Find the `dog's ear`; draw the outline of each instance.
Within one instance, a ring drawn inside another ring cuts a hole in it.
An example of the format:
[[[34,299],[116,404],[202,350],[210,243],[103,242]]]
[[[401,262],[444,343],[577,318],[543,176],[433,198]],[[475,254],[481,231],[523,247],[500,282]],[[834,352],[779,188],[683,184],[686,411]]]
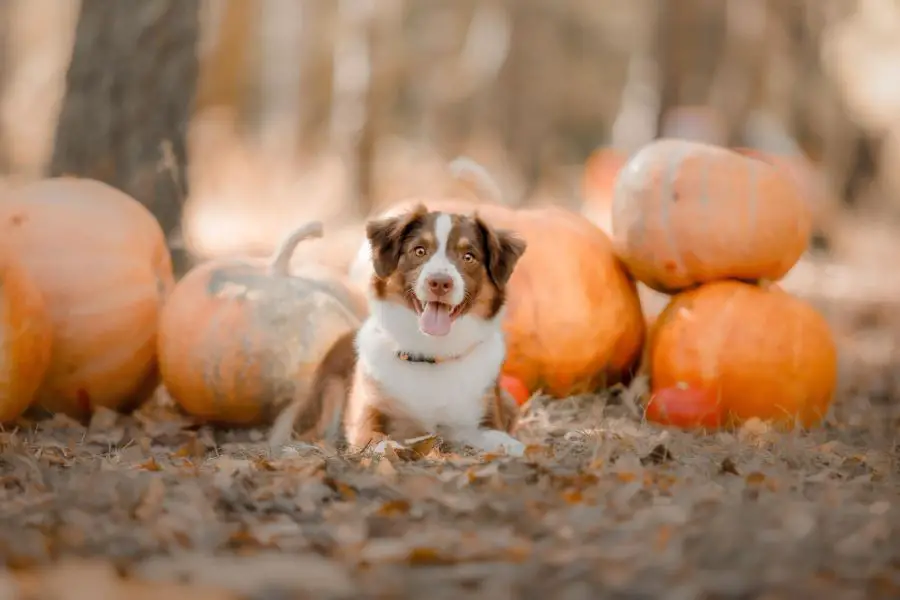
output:
[[[426,207],[420,203],[411,210],[400,215],[369,221],[366,226],[366,234],[371,247],[373,265],[376,276],[383,279],[390,276],[397,269],[401,255],[403,242],[406,236],[417,226],[421,224],[428,211]]]
[[[496,286],[501,289],[505,286],[512,274],[517,263],[527,248],[527,243],[510,230],[495,229],[485,222],[481,217],[476,214],[475,221],[478,228],[481,233],[485,252],[485,263],[489,276]]]

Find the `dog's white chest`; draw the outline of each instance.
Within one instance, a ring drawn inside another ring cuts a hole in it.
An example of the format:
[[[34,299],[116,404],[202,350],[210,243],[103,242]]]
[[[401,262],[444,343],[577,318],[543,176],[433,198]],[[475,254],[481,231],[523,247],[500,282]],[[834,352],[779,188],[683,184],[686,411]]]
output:
[[[374,379],[393,404],[428,430],[444,427],[455,430],[476,428],[482,419],[485,410],[484,395],[494,383],[505,353],[502,336],[495,339],[487,340],[465,357],[458,360],[436,364],[420,363],[399,360],[394,351],[372,339],[361,339],[360,366]]]
[[[385,391],[410,415],[421,421],[428,430],[444,427],[456,429],[471,427],[480,421],[484,409],[483,396],[492,382],[482,377],[467,378],[455,368],[446,364],[435,365],[401,362],[390,371],[396,371],[396,377],[379,378]]]

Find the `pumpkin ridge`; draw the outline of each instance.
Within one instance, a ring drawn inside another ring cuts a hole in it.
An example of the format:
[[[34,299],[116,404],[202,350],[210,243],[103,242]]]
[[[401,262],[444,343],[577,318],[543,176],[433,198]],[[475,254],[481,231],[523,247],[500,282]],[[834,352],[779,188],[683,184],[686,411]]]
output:
[[[140,342],[128,347],[123,346],[112,348],[101,354],[97,355],[93,355],[90,364],[76,371],[80,376],[90,375],[94,375],[108,371],[111,364],[120,363],[122,355],[135,355],[147,345],[153,345],[157,331],[153,330],[145,332],[145,335]],[[132,341],[138,338],[130,337]]]
[[[113,307],[133,307],[145,303],[154,307],[159,305],[159,296],[156,285],[146,285],[144,286],[132,286],[138,288],[127,294],[107,294],[99,293],[97,298],[101,302],[93,303],[89,306],[67,307],[66,314],[67,319],[73,316],[78,317],[93,317],[99,314],[108,312]],[[105,303],[100,299],[106,299]]]
[[[660,187],[660,218],[663,234],[666,239],[677,273],[682,274],[686,273],[686,266],[680,245],[677,241],[672,222],[672,205],[676,203],[678,173],[684,162],[686,153],[683,149],[670,159],[668,167],[669,172]]]
[[[791,362],[792,370],[797,372],[799,364],[800,353],[803,349],[804,341],[800,333],[800,319],[794,318],[791,325],[792,329]],[[792,396],[796,395],[796,385],[795,380],[790,381]],[[801,419],[806,422],[806,415],[801,413]]]
[[[739,295],[742,297],[746,295],[747,289],[741,284],[734,284],[738,286],[726,301],[725,305],[719,313],[715,329],[719,334],[717,341],[718,349],[716,355],[715,367],[713,375],[713,379],[717,384],[715,391],[715,397],[720,404],[724,395],[723,386],[722,367],[723,353],[729,340],[734,341],[735,322],[733,316],[738,305]],[[725,410],[726,412],[730,409],[726,404]],[[725,325],[730,325],[726,332]]]
[[[225,389],[223,370],[224,357],[223,346],[218,343],[218,337],[222,330],[223,314],[223,306],[212,311],[202,345],[209,352],[208,360],[204,362],[202,377],[205,384],[204,389],[210,393],[209,405],[214,414],[220,414],[228,410],[229,399]]]

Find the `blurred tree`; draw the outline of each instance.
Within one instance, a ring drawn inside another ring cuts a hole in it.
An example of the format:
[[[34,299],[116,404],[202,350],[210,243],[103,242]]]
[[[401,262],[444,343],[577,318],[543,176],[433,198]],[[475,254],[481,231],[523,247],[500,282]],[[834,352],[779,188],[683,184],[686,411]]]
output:
[[[74,49],[66,77],[66,93],[58,123],[50,172],[52,176],[68,174],[99,179],[128,193],[148,207],[158,219],[170,240],[180,221],[182,201],[187,193],[186,166],[186,132],[193,104],[198,74],[197,44],[199,29],[199,0],[142,0],[138,2],[110,2],[106,0],[83,0],[77,25]]]
[[[223,106],[244,110],[249,101],[252,77],[250,66],[252,62],[254,45],[257,36],[262,7],[260,0],[226,0],[215,4],[210,3],[208,8],[216,10],[214,42],[208,56],[203,59],[203,68],[200,72],[196,95],[196,107],[198,111],[208,107]]]
[[[714,84],[714,74],[722,56],[725,43],[727,5],[719,0],[666,0],[659,3],[658,30],[656,53],[656,61],[659,66],[659,104],[657,132],[661,134],[666,128],[666,121],[675,109],[682,106],[704,106],[708,104],[710,90]],[[727,128],[734,129],[733,123],[728,123]]]
[[[0,0],[0,97],[2,99],[5,88],[7,77],[9,55],[8,48],[8,36],[10,13],[9,3],[4,0]],[[8,159],[6,152],[5,132],[3,130],[2,124],[0,124],[0,174],[5,173],[9,170]]]

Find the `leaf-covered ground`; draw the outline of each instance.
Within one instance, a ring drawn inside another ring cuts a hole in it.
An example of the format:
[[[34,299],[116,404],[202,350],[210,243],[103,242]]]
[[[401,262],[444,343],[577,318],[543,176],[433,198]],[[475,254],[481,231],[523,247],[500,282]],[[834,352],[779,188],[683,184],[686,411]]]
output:
[[[900,513],[891,410],[849,393],[826,427],[811,434],[778,434],[755,422],[732,434],[694,435],[643,424],[624,403],[611,397],[583,398],[551,403],[534,400],[523,420],[521,437],[532,444],[525,459],[441,455],[420,443],[424,456],[404,450],[344,457],[322,447],[297,446],[274,458],[265,451],[264,432],[218,432],[196,426],[159,402],[130,417],[99,412],[87,428],[60,417],[0,434],[0,553],[8,568],[0,577],[0,598],[396,598],[791,598],[900,598]]]

